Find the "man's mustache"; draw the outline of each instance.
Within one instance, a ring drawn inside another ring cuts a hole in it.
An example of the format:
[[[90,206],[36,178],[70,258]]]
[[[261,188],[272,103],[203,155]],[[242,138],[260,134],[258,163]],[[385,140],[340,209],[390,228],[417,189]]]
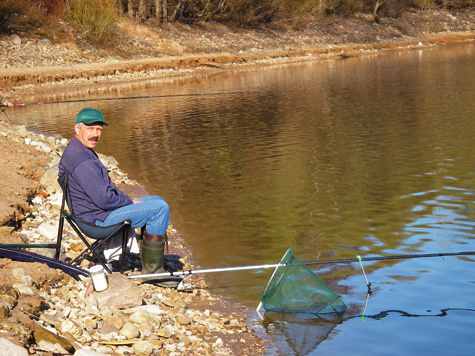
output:
[[[99,139],[96,135],[95,137],[91,137],[90,136],[89,141],[97,141],[98,143]]]

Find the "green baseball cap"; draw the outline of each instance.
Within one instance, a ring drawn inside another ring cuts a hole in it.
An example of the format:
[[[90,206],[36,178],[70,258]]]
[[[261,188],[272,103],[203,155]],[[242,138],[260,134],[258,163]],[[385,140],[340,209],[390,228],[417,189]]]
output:
[[[96,124],[108,125],[104,120],[103,114],[99,110],[90,108],[87,108],[83,109],[77,114],[76,119],[76,124],[80,123],[81,122],[87,125]]]

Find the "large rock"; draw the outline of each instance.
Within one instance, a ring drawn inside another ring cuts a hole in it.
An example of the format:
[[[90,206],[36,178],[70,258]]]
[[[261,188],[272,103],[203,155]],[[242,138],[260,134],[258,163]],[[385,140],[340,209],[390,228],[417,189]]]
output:
[[[57,225],[53,225],[49,223],[44,222],[39,225],[37,229],[38,233],[43,237],[50,241],[56,241],[58,233],[58,229]]]
[[[0,352],[2,355],[15,356],[28,356],[28,351],[24,348],[13,343],[7,339],[0,337]]]
[[[114,273],[109,275],[108,276],[108,287],[106,290],[99,292],[94,292],[92,295],[97,301],[99,309],[107,307],[120,309],[138,306],[142,304],[142,293],[139,287],[125,276],[119,273]]]
[[[65,350],[71,353],[75,351],[75,350],[71,342],[65,338],[50,331],[42,327],[38,324],[35,331],[33,333],[36,343],[39,344],[42,342],[54,345],[58,344]]]
[[[58,182],[57,183],[59,168],[56,166],[46,170],[40,180],[41,185],[46,187],[47,193],[52,194],[57,191],[61,191],[61,189]]]

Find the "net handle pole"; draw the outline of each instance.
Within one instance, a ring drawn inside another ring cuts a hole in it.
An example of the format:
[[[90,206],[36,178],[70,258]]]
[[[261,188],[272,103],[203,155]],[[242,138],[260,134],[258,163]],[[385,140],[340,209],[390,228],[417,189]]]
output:
[[[251,265],[247,266],[229,267],[206,269],[171,272],[167,272],[154,274],[134,275],[128,276],[129,279],[151,278],[177,276],[185,276],[193,274],[224,272],[245,270],[260,269],[275,268],[281,266],[285,266],[285,264],[276,263],[278,264]],[[407,259],[417,258],[438,257],[456,256],[471,255],[475,255],[475,251],[461,251],[463,252],[441,253],[413,254],[405,255],[382,256],[378,257],[361,257],[361,261],[380,261],[384,260]],[[305,265],[327,264],[344,263],[351,263],[360,261],[356,258],[347,258],[343,259],[323,260],[319,261],[305,262]]]
[[[129,279],[144,279],[161,277],[180,276],[185,276],[195,274],[211,273],[244,270],[260,269],[275,268],[280,266],[284,266],[286,264],[276,264],[252,265],[248,266],[228,267],[207,269],[189,270],[180,271],[174,272],[166,272],[153,274],[149,274],[135,275],[128,276]]]

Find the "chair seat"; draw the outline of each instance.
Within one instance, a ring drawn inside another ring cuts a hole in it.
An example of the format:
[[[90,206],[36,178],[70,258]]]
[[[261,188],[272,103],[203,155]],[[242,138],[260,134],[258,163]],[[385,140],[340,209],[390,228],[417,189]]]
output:
[[[84,234],[94,239],[100,240],[107,239],[110,235],[114,235],[120,231],[124,224],[124,222],[109,226],[105,227],[90,224],[79,219],[66,212],[64,213],[69,216]]]

